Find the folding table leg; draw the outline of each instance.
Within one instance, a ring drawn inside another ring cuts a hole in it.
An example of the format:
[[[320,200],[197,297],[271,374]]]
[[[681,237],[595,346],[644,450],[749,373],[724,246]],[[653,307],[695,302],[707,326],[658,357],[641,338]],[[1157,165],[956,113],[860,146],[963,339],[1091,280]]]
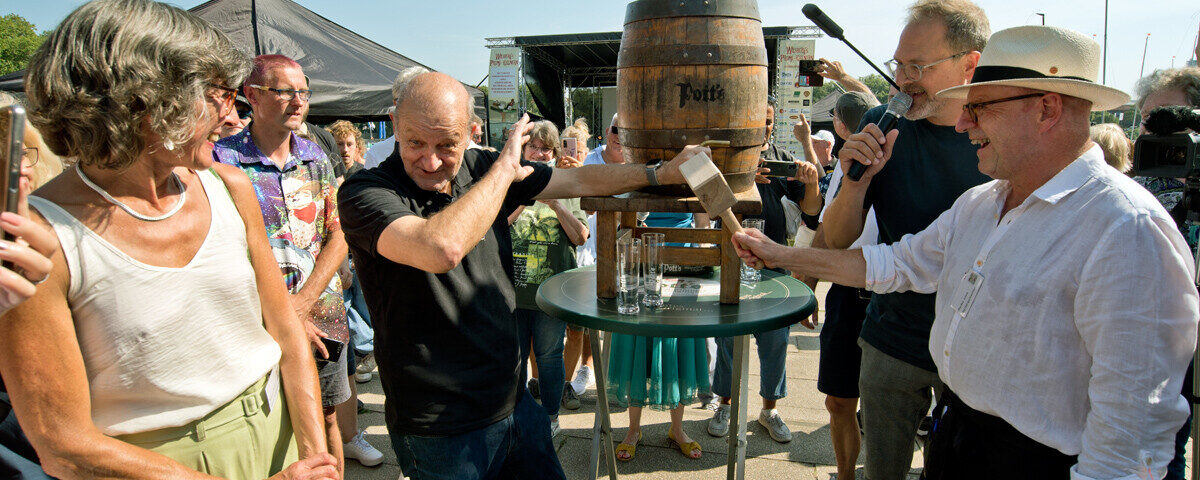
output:
[[[745,476],[746,434],[747,427],[746,422],[747,396],[749,340],[749,335],[734,337],[732,374],[731,421],[737,427],[728,433],[728,447],[727,480],[743,480]]]
[[[612,432],[607,391],[606,392],[608,350],[611,339],[602,346],[600,340],[600,332],[595,329],[589,329],[589,337],[593,354],[593,360],[596,370],[597,409],[593,432],[593,443],[590,462],[590,471],[594,477],[599,477],[599,459],[601,436],[603,437],[610,480],[617,480],[616,460],[612,438]]]

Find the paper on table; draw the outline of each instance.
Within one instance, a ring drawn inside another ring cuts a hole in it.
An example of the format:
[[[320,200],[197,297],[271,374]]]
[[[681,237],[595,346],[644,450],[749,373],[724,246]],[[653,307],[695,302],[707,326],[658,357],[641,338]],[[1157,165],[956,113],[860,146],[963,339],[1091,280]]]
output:
[[[719,281],[707,279],[701,279],[689,277],[666,277],[663,281],[663,294],[664,302],[670,302],[676,299],[686,301],[718,299],[720,294],[720,285]]]

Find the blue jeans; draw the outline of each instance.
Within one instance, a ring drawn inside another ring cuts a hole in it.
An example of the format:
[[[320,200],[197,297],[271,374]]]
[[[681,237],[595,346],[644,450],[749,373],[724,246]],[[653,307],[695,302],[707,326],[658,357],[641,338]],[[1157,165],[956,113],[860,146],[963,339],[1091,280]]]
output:
[[[550,426],[545,415],[527,391],[523,388],[512,415],[489,426],[473,431],[446,437],[434,437],[389,433],[403,475],[414,480],[566,479],[550,435]]]
[[[778,329],[754,334],[760,365],[760,394],[763,399],[776,400],[786,396],[786,380],[785,376],[786,352],[789,335],[789,327],[785,327]],[[717,360],[713,383],[713,393],[727,398],[731,397],[733,337],[718,337],[716,341],[718,348]]]
[[[566,326],[564,322],[541,311],[518,308],[515,312],[518,324],[522,358],[528,358],[531,338],[533,352],[537,363],[541,402],[547,416],[556,421],[559,413],[565,382],[563,355]]]
[[[354,354],[358,357],[364,357],[373,352],[373,328],[367,307],[357,275],[353,275],[352,287],[343,291],[343,297],[347,312],[348,323],[350,332],[350,344],[354,349]]]

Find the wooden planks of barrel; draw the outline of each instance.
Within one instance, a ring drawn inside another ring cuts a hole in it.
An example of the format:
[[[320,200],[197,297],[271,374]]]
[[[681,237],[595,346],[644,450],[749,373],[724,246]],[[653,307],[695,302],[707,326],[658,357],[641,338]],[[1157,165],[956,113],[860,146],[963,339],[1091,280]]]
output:
[[[760,150],[766,139],[766,105],[768,86],[767,56],[756,0],[635,0],[628,5],[619,54],[617,71],[619,136],[626,162],[646,164],[672,159],[684,146],[710,140],[730,141],[730,146],[712,148],[712,158],[735,193],[754,188],[753,177],[760,159]],[[647,188],[643,191],[667,195],[691,195],[686,185]]]

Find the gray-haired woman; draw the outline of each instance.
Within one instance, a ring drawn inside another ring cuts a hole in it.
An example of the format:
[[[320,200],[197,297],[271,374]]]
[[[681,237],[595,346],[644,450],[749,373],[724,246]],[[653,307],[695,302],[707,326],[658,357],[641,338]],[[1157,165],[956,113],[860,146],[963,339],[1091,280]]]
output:
[[[335,462],[326,452],[313,356],[266,240],[257,200],[247,178],[235,168],[213,165],[212,147],[223,117],[231,113],[236,87],[248,73],[249,62],[219,30],[177,8],[145,0],[102,0],[85,4],[66,17],[33,57],[25,79],[32,120],[56,154],[78,158],[77,166],[36,191],[30,202],[37,221],[52,226],[63,248],[52,256],[53,271],[30,300],[10,311],[0,326],[0,365],[16,415],[48,474],[61,478],[102,477],[129,478],[262,478],[278,473],[278,478],[338,478]]]

